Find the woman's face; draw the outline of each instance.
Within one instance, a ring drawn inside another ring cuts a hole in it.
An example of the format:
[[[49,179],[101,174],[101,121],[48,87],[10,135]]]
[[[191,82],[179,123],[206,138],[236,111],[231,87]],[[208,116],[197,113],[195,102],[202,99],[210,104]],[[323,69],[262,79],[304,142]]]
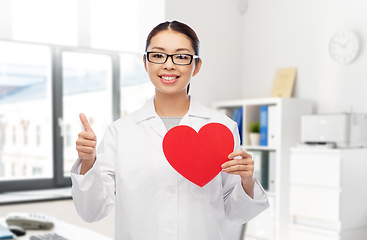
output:
[[[144,60],[145,68],[149,75],[149,77],[156,89],[156,94],[186,94],[186,90],[187,86],[190,82],[192,76],[194,76],[199,72],[201,64],[201,58],[199,63],[196,65],[194,59],[190,65],[177,65],[172,62],[172,58],[170,56],[164,64],[159,64],[148,62],[145,56]],[[166,30],[159,33],[152,38],[150,44],[147,49],[147,52],[160,52],[168,54],[187,54],[196,55],[192,47],[190,39],[186,35],[170,30]]]

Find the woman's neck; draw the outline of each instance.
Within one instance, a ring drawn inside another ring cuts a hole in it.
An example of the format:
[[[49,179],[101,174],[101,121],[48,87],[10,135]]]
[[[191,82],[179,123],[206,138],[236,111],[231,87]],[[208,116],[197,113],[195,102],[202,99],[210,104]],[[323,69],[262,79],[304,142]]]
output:
[[[156,93],[154,103],[155,109],[157,113],[160,117],[182,117],[187,113],[189,109],[190,103],[189,97],[185,94],[178,94],[172,95],[162,94]]]

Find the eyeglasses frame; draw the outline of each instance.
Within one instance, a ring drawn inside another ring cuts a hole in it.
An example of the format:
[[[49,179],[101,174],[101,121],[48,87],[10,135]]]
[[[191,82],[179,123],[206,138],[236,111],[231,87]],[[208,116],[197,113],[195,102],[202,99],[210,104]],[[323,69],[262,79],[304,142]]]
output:
[[[171,57],[172,62],[176,65],[180,65],[184,66],[187,65],[191,65],[191,64],[193,60],[194,59],[198,59],[199,57],[200,56],[184,53],[173,54],[169,54],[162,52],[145,52],[146,57],[149,62],[157,64],[162,64],[166,63],[169,57]],[[152,53],[159,53],[163,54],[167,56],[165,61],[161,63],[158,63],[150,61],[148,55]],[[174,62],[173,57],[174,56],[176,55],[187,55],[191,57],[190,62],[191,63],[185,64],[178,64]]]

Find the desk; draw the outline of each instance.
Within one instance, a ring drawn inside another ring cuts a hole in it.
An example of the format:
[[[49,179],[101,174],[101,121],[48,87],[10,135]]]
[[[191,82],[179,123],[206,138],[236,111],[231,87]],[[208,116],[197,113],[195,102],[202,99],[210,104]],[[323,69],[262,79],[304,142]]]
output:
[[[1,193],[0,196],[0,205],[5,205],[19,203],[27,203],[34,202],[47,201],[56,200],[67,199],[71,199],[71,187],[66,188],[49,189],[43,190],[35,190],[27,191],[13,192]]]
[[[107,237],[95,232],[89,230],[84,228],[78,227],[57,219],[53,219],[54,224],[54,228],[50,230],[27,230],[27,235],[16,238],[18,240],[29,240],[30,236],[51,233],[56,233],[68,239],[69,240],[80,240],[84,239],[93,240],[112,240],[112,238]],[[5,218],[0,218],[0,223],[5,226],[7,225],[5,221]]]

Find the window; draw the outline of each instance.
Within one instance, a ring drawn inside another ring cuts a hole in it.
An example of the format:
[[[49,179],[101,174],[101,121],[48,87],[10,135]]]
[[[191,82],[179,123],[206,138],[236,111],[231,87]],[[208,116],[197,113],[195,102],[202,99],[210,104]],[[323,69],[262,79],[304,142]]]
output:
[[[144,69],[142,59],[146,37],[152,28],[164,19],[164,0],[137,0],[129,1],[111,0],[108,4],[101,0],[82,1],[66,0],[51,1],[47,0],[12,0],[11,5],[11,30],[14,41],[0,41],[0,192],[39,189],[67,186],[71,184],[69,173],[71,166],[77,158],[75,143],[78,133],[83,129],[79,119],[79,112],[85,113],[98,138],[102,139],[106,127],[114,120],[139,108],[154,95],[154,89]],[[76,48],[85,31],[78,28],[85,19],[90,27],[90,41],[92,49],[82,49]],[[90,9],[90,18],[80,18],[80,10]]]
[[[72,165],[75,161],[77,154],[75,147],[70,149],[72,135],[76,141],[79,131],[79,127],[81,123],[78,115],[82,112],[86,115],[92,128],[98,139],[102,139],[104,133],[108,125],[112,120],[112,60],[111,56],[103,54],[86,53],[66,51],[62,53],[63,87],[63,121],[65,124],[65,134],[66,138],[63,155],[64,155],[64,175],[68,177]],[[71,129],[75,129],[75,132],[71,132]]]
[[[29,127],[25,126],[23,128],[23,132],[24,136],[23,134],[24,138],[24,146],[28,145],[28,128]]]
[[[40,126],[36,126],[36,145],[39,146],[41,145],[41,131]]]
[[[21,174],[26,175],[27,175],[27,165],[23,165],[23,173]]]
[[[113,85],[118,86],[120,78],[117,71],[113,71],[113,66],[118,66],[119,55],[115,53],[104,53],[93,51],[78,52],[77,49],[64,49],[60,47],[55,47],[0,41],[0,134],[4,134],[3,123],[12,123],[12,144],[6,144],[0,140],[0,165],[2,170],[0,177],[1,187],[0,192],[5,191],[38,188],[46,188],[70,185],[69,171],[77,156],[74,144],[81,127],[78,113],[83,112],[88,116],[90,123],[98,137],[102,138],[107,125],[120,116],[119,109],[118,87],[113,91]],[[113,103],[113,99],[118,99],[118,104]]]
[[[42,175],[42,168],[40,167],[33,167],[32,169],[32,173],[35,177],[36,176]]]
[[[65,140],[66,140],[65,144],[65,148],[70,148],[72,144],[71,141],[72,136],[71,135],[71,125],[69,124],[70,125],[66,125],[65,129],[66,135]]]
[[[7,135],[6,128],[6,124],[5,122],[1,122],[1,120],[0,121],[0,152],[2,148],[3,148],[6,143],[6,133]],[[1,116],[0,118],[1,119]]]
[[[16,127],[13,127],[13,145],[17,144],[16,143]]]
[[[120,81],[121,103],[120,102],[121,110],[120,110],[122,117],[138,109],[144,105],[154,94],[154,86],[150,82],[150,80],[144,68],[142,58],[142,54],[120,54],[120,65],[121,77]]]
[[[11,164],[11,175],[9,176],[16,176],[16,170],[15,172],[16,168],[16,165],[15,164]]]
[[[51,119],[52,111],[51,106],[52,102],[51,85],[51,55],[49,47],[45,46],[5,42],[0,42],[0,114],[2,122],[12,123],[12,144],[3,145],[0,149],[0,166],[5,169],[0,177],[0,181],[31,179],[35,177],[31,174],[27,174],[24,168],[32,168],[34,164],[41,165],[45,169],[44,174],[40,177],[47,178],[52,178],[52,128]],[[30,137],[30,127],[35,123],[43,125],[47,131],[45,137],[47,140],[38,152],[31,146]],[[7,169],[13,169],[8,172]]]
[[[14,146],[17,142],[17,131],[15,127],[13,127],[13,144]]]

